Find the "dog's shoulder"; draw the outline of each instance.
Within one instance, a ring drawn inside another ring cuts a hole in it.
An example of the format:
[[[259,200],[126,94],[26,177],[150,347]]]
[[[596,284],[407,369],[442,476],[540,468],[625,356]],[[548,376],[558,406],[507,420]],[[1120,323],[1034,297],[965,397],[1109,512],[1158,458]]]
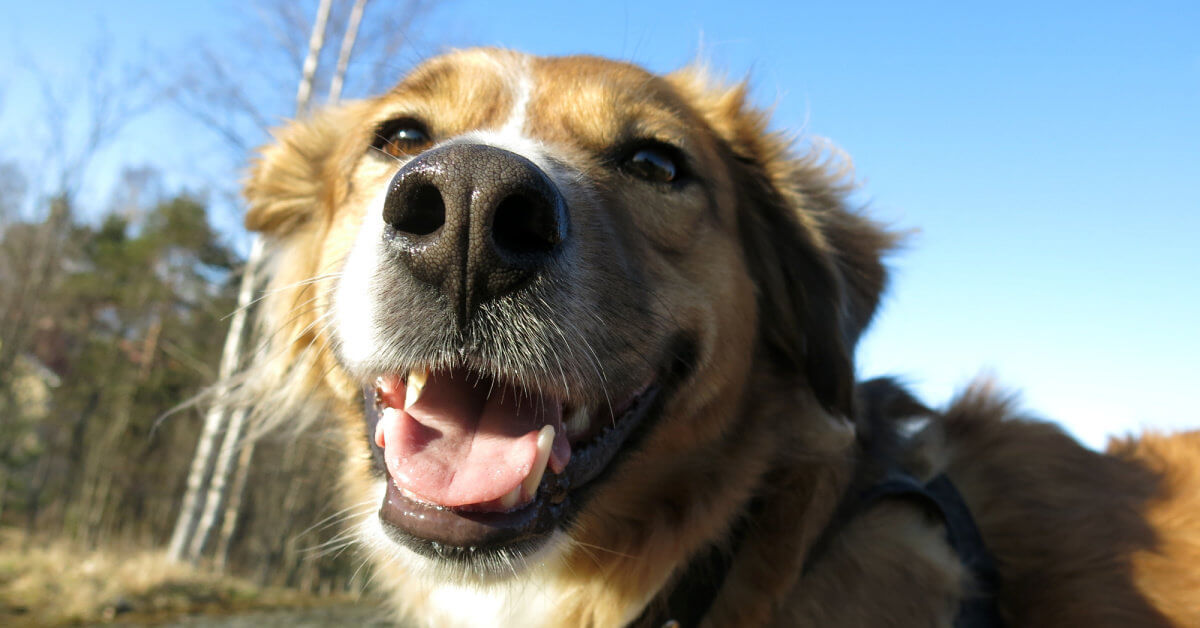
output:
[[[1164,501],[1164,470],[1181,460],[1182,445],[1133,447],[1124,455],[1110,455],[1085,448],[1055,425],[1021,412],[1015,398],[986,380],[975,383],[931,421],[922,440],[927,461],[942,467],[963,495],[998,566],[1002,583],[999,604],[1007,619],[1017,625],[1038,625],[1051,620],[1057,625],[1170,625],[1156,597],[1147,594],[1147,582],[1133,567],[1146,565],[1145,556],[1161,556],[1160,574],[1169,564],[1179,571],[1196,562],[1180,555],[1164,555],[1161,535],[1166,529],[1153,514],[1181,507],[1178,502]],[[1195,476],[1195,462],[1183,464]]]
[[[1200,582],[1192,572],[1200,557],[1200,433],[1169,436],[1153,435],[1114,443],[1107,454],[1084,448],[1055,425],[1022,413],[1013,397],[984,381],[974,384],[942,411],[929,409],[896,380],[868,381],[858,386],[859,454],[867,461],[851,491],[866,493],[888,473],[898,472],[924,482],[944,474],[958,491],[998,571],[997,607],[1003,620],[1013,625],[1163,626],[1200,624],[1195,602]],[[800,625],[855,625],[856,618],[905,617],[900,625],[952,625],[961,603],[980,593],[980,581],[947,540],[947,522],[920,499],[875,499],[834,524],[833,534],[811,555],[784,614]],[[836,605],[840,591],[876,592]]]

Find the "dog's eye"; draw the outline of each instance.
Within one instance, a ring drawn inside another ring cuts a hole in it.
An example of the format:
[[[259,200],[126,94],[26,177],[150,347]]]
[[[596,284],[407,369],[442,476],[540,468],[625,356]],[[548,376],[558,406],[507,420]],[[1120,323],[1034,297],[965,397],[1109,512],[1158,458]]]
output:
[[[680,173],[679,160],[675,150],[671,147],[664,145],[644,146],[636,150],[627,158],[622,166],[625,171],[644,180],[659,183],[672,183],[678,178]]]
[[[372,147],[393,156],[399,156],[411,154],[424,148],[433,142],[424,124],[417,120],[408,117],[390,120],[379,126],[376,132],[372,143]]]

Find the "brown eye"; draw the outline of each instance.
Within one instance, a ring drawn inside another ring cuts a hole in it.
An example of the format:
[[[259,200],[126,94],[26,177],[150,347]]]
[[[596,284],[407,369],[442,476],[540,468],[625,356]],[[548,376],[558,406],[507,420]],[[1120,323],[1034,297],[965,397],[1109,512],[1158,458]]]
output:
[[[627,172],[644,180],[657,183],[672,183],[678,178],[680,169],[674,148],[665,146],[646,146],[635,151],[624,163],[622,167]]]
[[[380,125],[376,132],[371,147],[393,156],[398,156],[408,155],[423,149],[433,142],[424,124],[417,120],[405,117],[391,120]]]

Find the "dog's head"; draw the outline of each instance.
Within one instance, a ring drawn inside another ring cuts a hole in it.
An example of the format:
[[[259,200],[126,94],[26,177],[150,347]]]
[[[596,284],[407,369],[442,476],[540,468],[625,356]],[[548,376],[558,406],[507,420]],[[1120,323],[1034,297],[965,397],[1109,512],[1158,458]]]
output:
[[[336,413],[347,415],[378,482],[379,526],[396,544],[433,562],[457,564],[488,578],[508,573],[514,557],[527,557],[557,538],[624,544],[632,552],[665,529],[690,548],[703,541],[694,520],[737,510],[798,424],[852,415],[853,346],[875,309],[885,279],[880,257],[890,237],[844,207],[845,188],[818,156],[794,157],[785,139],[767,132],[765,116],[745,106],[744,87],[714,87],[697,70],[659,77],[627,64],[587,57],[535,58],[500,50],[470,50],[431,59],[384,96],[328,111],[285,128],[256,161],[247,186],[249,228],[265,233],[276,251],[266,313],[271,336],[281,346],[268,354],[279,393],[269,402],[286,419],[315,404],[298,390],[314,387]]]

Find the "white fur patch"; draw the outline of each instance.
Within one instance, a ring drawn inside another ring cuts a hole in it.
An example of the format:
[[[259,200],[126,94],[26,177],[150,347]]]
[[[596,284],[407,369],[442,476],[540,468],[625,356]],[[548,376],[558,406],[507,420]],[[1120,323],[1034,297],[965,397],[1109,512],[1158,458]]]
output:
[[[441,620],[440,624],[467,627],[497,627],[518,626],[533,628],[547,625],[553,618],[552,610],[555,605],[555,598],[559,593],[555,585],[558,579],[550,577],[545,566],[532,567],[518,578],[498,584],[479,586],[446,582],[436,586],[427,597],[427,601]]]
[[[379,270],[379,255],[384,225],[382,214],[384,200],[387,190],[385,186],[376,197],[366,205],[362,223],[344,267],[333,302],[335,335],[339,343],[341,357],[352,370],[370,358],[379,348],[382,336],[381,330],[377,329],[375,311],[377,296],[372,284]]]
[[[528,114],[528,106],[531,99],[534,87],[527,59],[522,59],[519,66],[511,71],[513,75],[510,79],[510,90],[513,95],[513,108],[509,113],[509,117],[500,129],[500,133],[518,135],[523,133]]]

